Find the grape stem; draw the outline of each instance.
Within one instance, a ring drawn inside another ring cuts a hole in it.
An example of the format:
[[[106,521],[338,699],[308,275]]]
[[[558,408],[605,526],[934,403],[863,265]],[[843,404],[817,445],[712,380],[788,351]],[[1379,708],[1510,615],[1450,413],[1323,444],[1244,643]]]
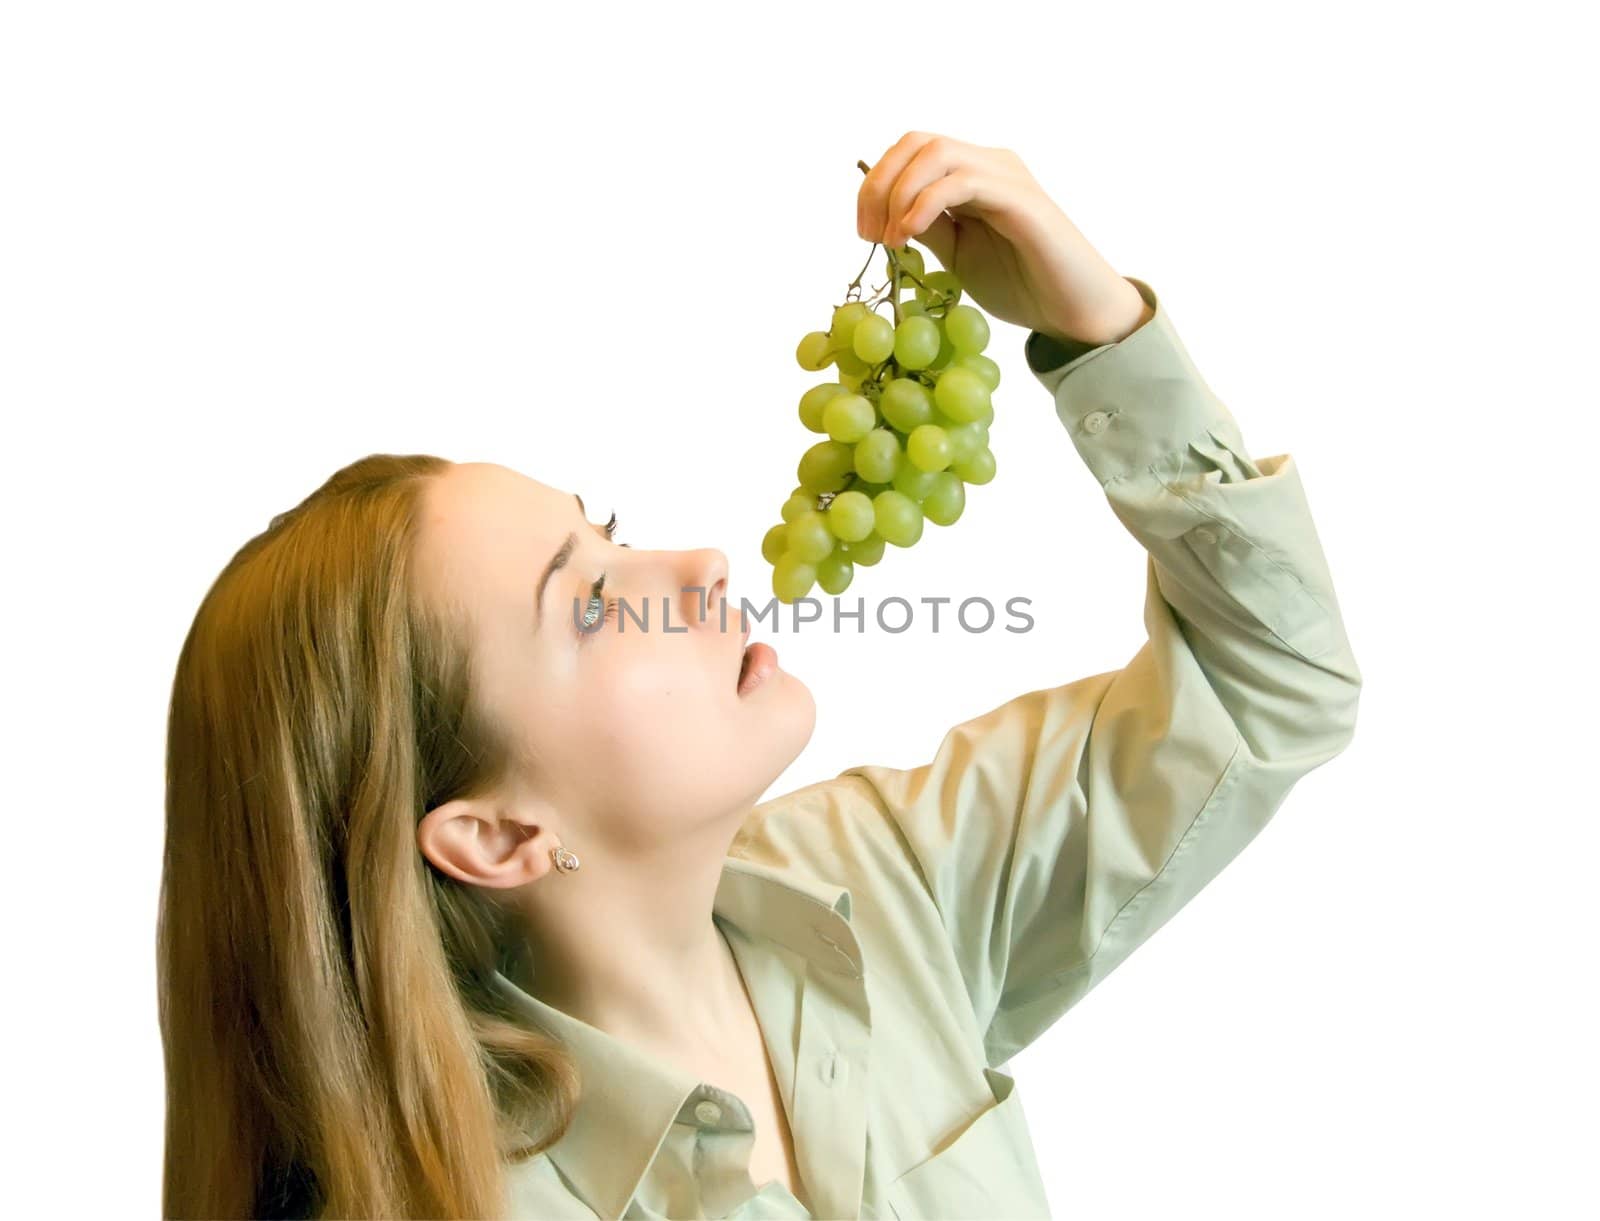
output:
[[[866,262],[855,278],[847,287],[846,302],[850,300],[849,294],[851,290],[859,289],[863,276],[871,265],[873,252],[878,248],[875,242],[871,251],[869,251]]]
[[[900,265],[899,260],[892,249],[884,247],[892,266],[890,283],[893,287],[896,322],[897,327],[900,319],[898,296],[898,277],[903,276],[910,280],[920,288],[932,292],[939,291],[929,289],[920,277],[903,269]],[[871,265],[871,255],[869,251],[868,262],[849,287],[859,286],[860,275]],[[858,159],[857,166],[865,174],[869,172],[871,167],[863,160]],[[878,249],[878,243],[874,243],[873,250]]]
[[[847,474],[845,485],[836,491],[818,493],[817,502],[818,511],[826,511],[836,497],[849,489],[858,478],[857,474],[853,471]]]

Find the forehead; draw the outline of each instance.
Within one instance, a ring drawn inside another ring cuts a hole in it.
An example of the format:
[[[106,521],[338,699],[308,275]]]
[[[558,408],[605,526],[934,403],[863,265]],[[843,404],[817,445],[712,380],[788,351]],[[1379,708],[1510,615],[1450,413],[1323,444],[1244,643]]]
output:
[[[425,497],[420,530],[418,562],[429,579],[513,588],[531,581],[529,569],[537,557],[541,566],[584,517],[573,494],[549,486],[506,467],[491,463],[456,463],[434,479]]]
[[[507,513],[534,517],[554,511],[566,513],[577,507],[572,493],[556,489],[502,465],[484,462],[454,463],[436,480],[431,507],[436,514],[453,518],[492,519]]]

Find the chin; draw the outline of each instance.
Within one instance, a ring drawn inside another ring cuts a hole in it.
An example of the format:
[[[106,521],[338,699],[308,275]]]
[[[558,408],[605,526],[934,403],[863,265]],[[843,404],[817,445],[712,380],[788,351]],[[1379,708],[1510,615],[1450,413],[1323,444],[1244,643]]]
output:
[[[792,762],[801,752],[808,743],[814,732],[816,720],[816,706],[814,698],[808,687],[800,680],[791,675],[786,675],[786,686],[790,689],[785,692],[787,721],[792,727],[793,746],[787,762]]]
[[[746,715],[755,714],[757,724],[751,727],[771,747],[769,757],[778,760],[778,772],[788,766],[804,749],[814,732],[816,719],[816,704],[810,689],[792,674],[781,672],[767,679],[765,685],[772,689],[752,691],[745,709]]]
[[[788,689],[781,700],[774,700],[767,711],[766,724],[761,731],[760,755],[764,758],[763,774],[758,784],[755,800],[770,787],[801,754],[813,735],[816,719],[816,707],[811,691],[790,675],[783,680]]]

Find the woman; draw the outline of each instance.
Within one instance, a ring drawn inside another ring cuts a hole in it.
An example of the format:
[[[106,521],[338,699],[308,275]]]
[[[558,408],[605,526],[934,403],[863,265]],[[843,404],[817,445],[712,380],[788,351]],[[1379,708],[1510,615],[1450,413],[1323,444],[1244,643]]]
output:
[[[1044,1195],[1012,1078],[999,1070],[1167,920],[1254,837],[1298,778],[1339,752],[1353,733],[1360,679],[1292,457],[1248,458],[1235,421],[1200,378],[1150,285],[1114,273],[1011,153],[912,131],[887,151],[862,182],[857,226],[868,241],[925,243],[987,313],[1030,329],[1024,354],[1117,517],[1147,550],[1146,642],[1123,669],[1027,693],[949,731],[930,763],[908,771],[864,765],[755,808],[754,803],[809,740],[815,709],[805,685],[780,670],[741,689],[742,636],[720,551],[627,551],[573,496],[496,465],[375,454],[344,469],[239,551],[205,597],[179,658],[169,723],[168,820],[158,945],[168,1093],[164,1211],[171,1216],[1045,1216]],[[617,629],[615,598],[638,608],[666,601],[680,630]]]

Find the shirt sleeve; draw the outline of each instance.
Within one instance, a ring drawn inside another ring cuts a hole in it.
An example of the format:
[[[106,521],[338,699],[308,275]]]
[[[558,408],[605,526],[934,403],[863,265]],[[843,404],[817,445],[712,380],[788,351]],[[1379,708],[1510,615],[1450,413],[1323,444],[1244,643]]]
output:
[[[1073,347],[1032,331],[1024,348],[1031,372],[1053,396],[1059,420],[1120,521],[1148,553],[1143,618],[1148,637],[1124,668],[1023,694],[948,731],[930,762],[910,769],[863,765],[840,774],[862,777],[905,843],[947,931],[993,1066],[1003,1064],[1042,1033],[1203,888],[1260,831],[1298,779],[1342,750],[1353,734],[1361,682],[1295,462],[1288,453],[1251,460],[1232,415],[1202,379],[1152,288],[1128,276],[1155,314],[1119,343]]]

